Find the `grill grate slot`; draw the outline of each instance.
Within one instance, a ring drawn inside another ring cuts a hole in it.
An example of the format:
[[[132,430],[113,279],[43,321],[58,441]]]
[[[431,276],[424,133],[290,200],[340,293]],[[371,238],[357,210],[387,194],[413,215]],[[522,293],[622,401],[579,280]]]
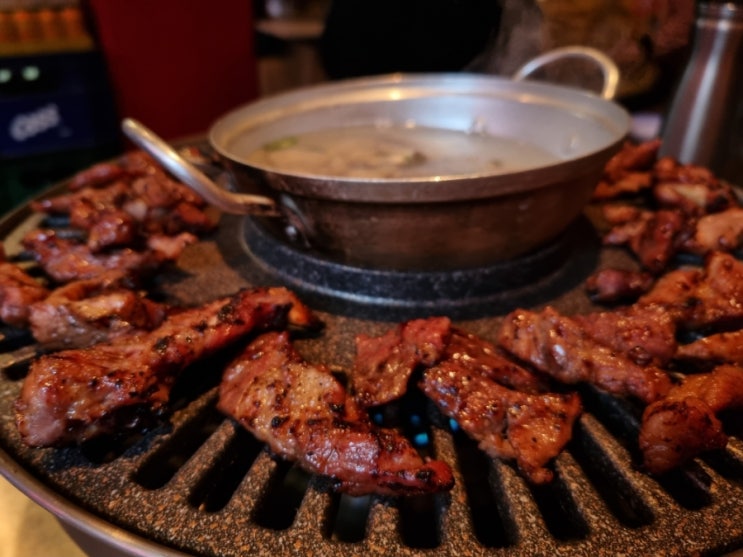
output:
[[[291,528],[308,487],[311,476],[306,472],[289,462],[282,460],[277,460],[276,466],[251,517],[254,523],[265,528],[281,531]]]
[[[712,504],[712,497],[709,490],[711,482],[711,478],[701,467],[697,462],[692,461],[681,468],[672,470],[657,478],[658,483],[673,499],[676,503],[688,510],[700,510]]]
[[[530,485],[530,490],[542,516],[549,532],[556,540],[563,541],[585,540],[589,534],[589,529],[575,502],[572,492],[558,472],[552,482],[544,485]]]
[[[153,451],[139,468],[132,476],[133,481],[146,489],[155,490],[164,487],[217,429],[224,418],[216,409],[213,404],[208,404],[205,409],[183,425],[169,438],[165,444]]]
[[[436,496],[427,495],[423,496],[406,497],[399,500],[400,519],[399,523],[400,533],[403,543],[408,547],[418,549],[433,549],[439,546],[441,542],[441,535],[439,527],[439,509]]]
[[[234,435],[223,452],[219,456],[217,460],[201,479],[195,485],[188,499],[189,503],[194,507],[206,512],[217,512],[223,509],[228,503],[260,453],[263,449],[263,444],[249,433],[241,428],[237,428]]]
[[[483,547],[492,548],[504,548],[515,545],[516,541],[513,536],[513,525],[507,528],[499,508],[498,501],[493,491],[484,487],[489,486],[490,460],[483,452],[478,449],[477,444],[464,434],[461,430],[457,430],[453,436],[457,458],[457,464],[460,471],[467,499],[468,507],[475,537]]]
[[[601,442],[586,429],[585,420],[579,420],[575,432],[568,449],[595,490],[607,506],[608,510],[625,526],[631,528],[637,528],[651,524],[654,519],[652,512],[635,488],[609,458]]]
[[[590,413],[609,431],[613,438],[620,442],[630,453],[634,461],[639,462],[639,452],[637,441],[642,413],[642,408],[630,401],[601,392],[589,386],[578,388],[586,414]]]
[[[349,543],[355,543],[363,541],[366,536],[367,523],[373,499],[371,496],[362,496],[356,497],[345,495],[333,496],[333,506],[331,512],[333,527],[330,535],[332,539],[342,542]]]
[[[715,470],[719,474],[728,481],[738,486],[743,488],[743,443],[737,438],[730,438],[726,450],[716,451],[703,456],[703,460]]]

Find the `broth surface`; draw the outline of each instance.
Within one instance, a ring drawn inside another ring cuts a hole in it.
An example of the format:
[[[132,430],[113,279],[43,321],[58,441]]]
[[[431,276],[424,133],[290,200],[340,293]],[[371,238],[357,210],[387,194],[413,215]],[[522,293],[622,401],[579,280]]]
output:
[[[506,173],[553,163],[557,160],[555,156],[531,144],[509,138],[439,128],[366,125],[326,129],[279,138],[248,154],[245,162],[251,165],[270,168],[280,172],[318,176],[373,178],[422,178],[441,176]],[[237,154],[244,156],[240,151],[238,138],[233,147]]]

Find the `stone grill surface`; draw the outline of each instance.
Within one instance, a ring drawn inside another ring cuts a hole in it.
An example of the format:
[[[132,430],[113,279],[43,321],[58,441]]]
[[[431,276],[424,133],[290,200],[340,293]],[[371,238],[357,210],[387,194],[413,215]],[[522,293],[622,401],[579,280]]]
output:
[[[26,370],[21,366],[0,375],[0,471],[16,486],[63,520],[71,529],[104,543],[114,555],[203,555],[224,557],[242,555],[507,555],[717,555],[743,546],[743,447],[739,423],[731,423],[733,436],[727,450],[704,457],[659,480],[637,470],[636,436],[641,409],[589,389],[581,392],[586,410],[567,449],[555,461],[556,480],[550,485],[536,488],[526,484],[510,465],[491,460],[415,392],[378,419],[403,428],[425,453],[447,461],[455,471],[456,485],[450,494],[400,499],[369,497],[355,498],[329,493],[322,479],[310,476],[288,463],[272,458],[258,441],[215,410],[216,388],[226,354],[188,369],[173,394],[175,410],[169,423],[121,443],[93,442],[81,448],[31,450],[21,444],[14,426],[12,406]],[[581,229],[555,267],[544,269],[529,288],[512,286],[484,294],[465,307],[450,307],[462,328],[491,339],[502,315],[518,306],[551,304],[564,313],[575,313],[592,308],[579,285],[595,267],[624,262],[621,252],[600,251],[595,237]],[[178,268],[158,278],[164,299],[194,304],[231,293],[241,286],[293,281],[256,259],[244,220],[224,216],[218,233],[186,251]],[[435,302],[407,306],[381,300],[338,299],[300,284],[300,289],[327,324],[321,336],[297,340],[297,346],[309,361],[323,361],[338,370],[349,369],[355,333],[379,334],[399,319],[440,313]],[[10,246],[28,228],[38,224],[24,208],[0,222],[0,232]],[[0,353],[21,348],[29,339],[6,332]]]

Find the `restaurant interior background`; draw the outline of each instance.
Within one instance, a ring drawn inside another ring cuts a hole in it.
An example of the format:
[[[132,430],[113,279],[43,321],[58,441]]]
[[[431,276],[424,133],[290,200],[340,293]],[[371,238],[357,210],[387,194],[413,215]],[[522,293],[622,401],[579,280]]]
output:
[[[6,210],[90,163],[113,156],[128,147],[118,130],[121,117],[135,117],[169,140],[206,132],[210,123],[231,108],[263,96],[325,80],[395,71],[478,71],[507,75],[539,51],[563,44],[584,43],[603,49],[613,57],[624,73],[619,100],[633,110],[662,107],[686,57],[693,18],[693,0],[643,2],[636,0],[406,0],[192,0],[0,0],[0,207]]]
[[[633,111],[662,112],[687,58],[693,18],[693,0],[641,1],[627,0],[262,0],[0,0],[0,214],[91,163],[114,156],[126,147],[118,126],[122,117],[133,116],[170,140],[204,133],[212,121],[234,106],[299,86],[356,75],[401,71],[479,71],[508,75],[537,52],[559,44],[582,43],[605,49],[622,68],[624,77],[619,101]],[[12,555],[42,555],[52,547],[66,555],[78,555],[70,541],[63,538],[53,517],[15,491],[4,488],[0,508],[6,527],[0,531],[0,545]]]

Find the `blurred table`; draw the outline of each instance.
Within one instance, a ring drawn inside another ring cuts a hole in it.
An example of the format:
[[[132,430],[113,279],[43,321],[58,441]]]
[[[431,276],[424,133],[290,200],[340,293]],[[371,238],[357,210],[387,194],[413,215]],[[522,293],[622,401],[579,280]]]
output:
[[[86,557],[86,555],[71,539],[54,516],[31,500],[0,476],[0,545],[0,557]]]

